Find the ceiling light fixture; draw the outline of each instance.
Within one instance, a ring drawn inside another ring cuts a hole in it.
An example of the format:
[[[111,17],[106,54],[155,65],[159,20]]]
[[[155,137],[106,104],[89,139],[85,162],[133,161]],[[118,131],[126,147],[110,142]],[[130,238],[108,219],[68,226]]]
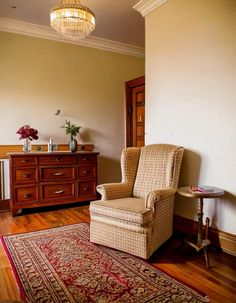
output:
[[[52,9],[50,13],[50,23],[53,29],[54,29],[65,37],[75,41],[84,38],[90,34],[94,30],[95,26],[95,16],[93,12],[88,8],[82,5],[79,0],[61,0],[60,4]]]

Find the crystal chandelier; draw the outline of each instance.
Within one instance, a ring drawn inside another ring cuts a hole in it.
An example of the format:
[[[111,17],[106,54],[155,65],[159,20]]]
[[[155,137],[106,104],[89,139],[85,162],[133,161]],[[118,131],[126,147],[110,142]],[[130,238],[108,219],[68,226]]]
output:
[[[61,0],[60,4],[52,9],[50,13],[50,23],[53,28],[62,35],[72,40],[78,40],[84,38],[90,34],[94,30],[95,26],[95,16],[93,12],[88,8],[82,5],[79,0]]]

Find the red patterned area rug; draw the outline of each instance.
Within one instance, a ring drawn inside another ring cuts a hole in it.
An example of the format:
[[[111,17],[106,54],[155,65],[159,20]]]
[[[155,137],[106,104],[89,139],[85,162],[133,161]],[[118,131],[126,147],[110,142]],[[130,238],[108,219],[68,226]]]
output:
[[[47,303],[58,302],[69,303],[73,302],[88,303],[103,303],[114,302],[118,303],[175,302],[209,302],[208,298],[202,296],[193,290],[165,274],[151,265],[141,259],[122,252],[94,244],[89,242],[89,225],[85,223],[80,223],[51,229],[10,236],[6,236],[2,238],[5,249],[11,263],[22,292],[23,300],[30,303],[43,302]]]

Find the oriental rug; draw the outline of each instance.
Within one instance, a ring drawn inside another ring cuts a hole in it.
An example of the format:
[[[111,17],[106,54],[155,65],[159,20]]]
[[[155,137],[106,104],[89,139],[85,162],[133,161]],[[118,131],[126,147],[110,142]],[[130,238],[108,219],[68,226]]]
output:
[[[2,241],[20,287],[23,301],[33,303],[40,302],[51,303],[55,302],[72,303],[76,302],[83,303],[107,303],[113,302],[117,303],[176,302],[209,302],[208,298],[202,296],[193,290],[165,274],[140,258],[122,252],[98,245],[89,242],[89,225],[85,223],[81,223],[51,229],[3,237]]]

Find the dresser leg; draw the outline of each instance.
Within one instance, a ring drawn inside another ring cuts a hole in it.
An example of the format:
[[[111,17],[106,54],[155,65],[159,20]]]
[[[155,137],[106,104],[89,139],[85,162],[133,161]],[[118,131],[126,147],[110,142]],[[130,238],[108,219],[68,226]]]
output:
[[[20,209],[12,208],[11,211],[13,217],[22,212],[22,209]]]

